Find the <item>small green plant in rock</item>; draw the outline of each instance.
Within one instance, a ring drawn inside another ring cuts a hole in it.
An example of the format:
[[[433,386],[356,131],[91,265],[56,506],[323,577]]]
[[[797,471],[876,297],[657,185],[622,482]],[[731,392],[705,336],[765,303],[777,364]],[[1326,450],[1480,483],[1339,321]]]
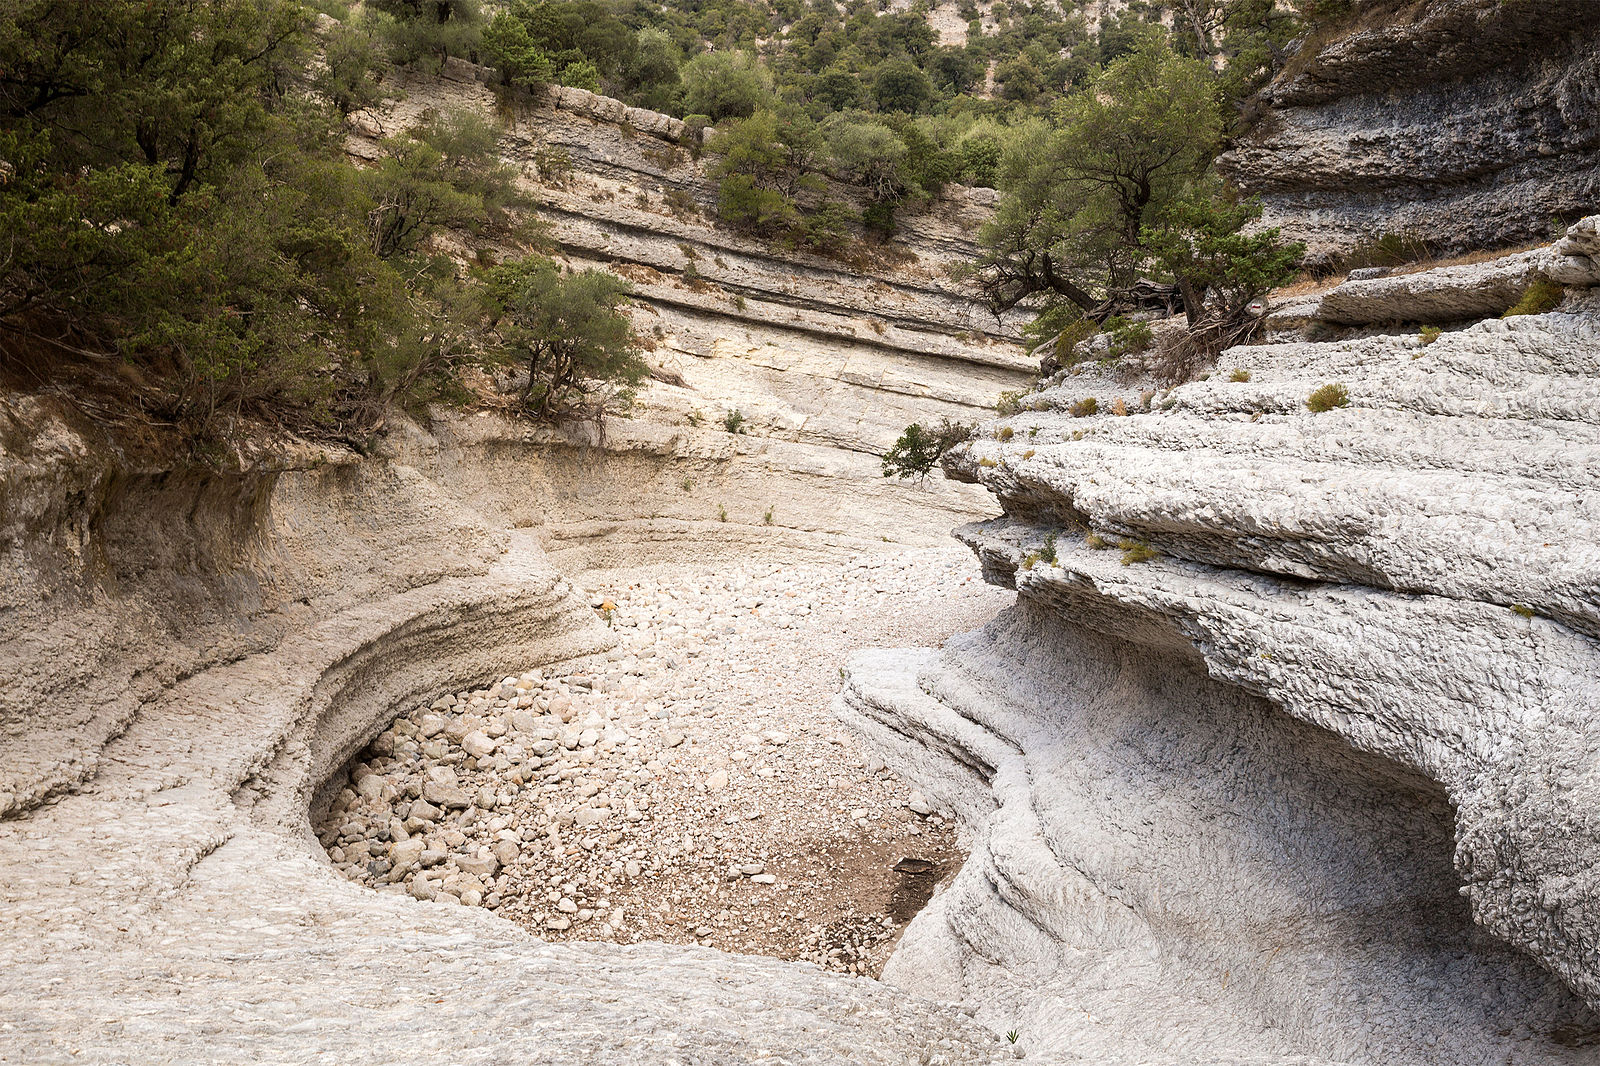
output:
[[[1314,390],[1306,400],[1306,406],[1312,413],[1323,413],[1334,409],[1348,406],[1349,402],[1348,389],[1341,383],[1331,383]]]
[[[1057,559],[1056,545],[1057,535],[1053,532],[1046,535],[1044,539],[1043,547],[1040,553],[1040,557],[1046,562],[1052,565],[1056,565]]]
[[[1124,540],[1117,545],[1122,549],[1121,564],[1126,566],[1149,561],[1157,557],[1159,553],[1144,541]]]
[[[1020,1031],[1013,1029],[1006,1033],[1006,1038],[1010,1044],[1016,1044],[1020,1037]]]
[[[1442,334],[1442,330],[1438,327],[1434,326],[1423,326],[1420,331],[1420,343],[1425,346],[1430,345],[1439,339]]]
[[[1543,314],[1555,309],[1561,303],[1565,289],[1560,285],[1541,279],[1530,284],[1516,304],[1505,312],[1501,317],[1506,318],[1524,315]]]
[[[1520,604],[1511,605],[1510,611],[1525,619],[1531,619],[1535,617],[1535,613],[1530,607]]]
[[[1072,417],[1080,418],[1094,416],[1098,411],[1098,400],[1093,397],[1087,397],[1073,403],[1068,410]]]
[[[969,438],[972,427],[945,419],[937,428],[927,429],[917,422],[909,426],[882,457],[883,476],[924,481],[945,453],[951,448]]]
[[[695,483],[692,477],[685,476],[682,480],[680,484],[681,489],[686,493],[692,492]]]
[[[1002,428],[997,435],[999,440],[1004,441],[1010,441],[1014,436],[1014,431],[1013,427],[1008,426]]]
[[[731,409],[725,415],[723,423],[726,432],[737,435],[743,432],[743,426],[745,422],[745,417],[739,409]]]
[[[718,521],[726,523],[728,520],[728,513],[725,505],[719,504],[718,507]]]
[[[774,523],[774,511],[773,507],[769,506],[764,515],[763,524],[771,527]]]
[[[1022,408],[1023,392],[1007,390],[1001,393],[996,402],[996,411],[1002,418],[1018,413]]]
[[[1240,383],[1251,381],[1251,374],[1248,370],[1240,369],[1235,369],[1229,376],[1229,381]]]

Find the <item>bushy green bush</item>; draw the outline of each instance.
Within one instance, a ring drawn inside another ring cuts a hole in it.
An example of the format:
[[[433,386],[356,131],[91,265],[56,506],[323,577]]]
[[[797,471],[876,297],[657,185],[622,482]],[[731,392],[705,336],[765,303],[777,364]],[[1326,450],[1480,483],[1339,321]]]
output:
[[[771,74],[753,55],[743,52],[716,51],[701,54],[689,60],[681,69],[684,107],[692,114],[704,114],[716,122],[732,117],[748,117],[774,102]]]
[[[1305,405],[1312,413],[1323,413],[1334,409],[1349,406],[1349,396],[1347,388],[1341,383],[1331,383],[1322,386],[1312,392],[1307,399]]]
[[[634,390],[648,374],[640,343],[623,308],[632,289],[627,282],[601,270],[564,273],[552,260],[530,257],[492,269],[487,275],[484,295],[490,358],[525,369],[528,376],[520,397],[525,409],[544,418],[596,417],[631,404]]]
[[[882,458],[883,476],[924,481],[948,450],[970,438],[972,427],[945,419],[937,428],[925,429],[919,422],[908,426]]]

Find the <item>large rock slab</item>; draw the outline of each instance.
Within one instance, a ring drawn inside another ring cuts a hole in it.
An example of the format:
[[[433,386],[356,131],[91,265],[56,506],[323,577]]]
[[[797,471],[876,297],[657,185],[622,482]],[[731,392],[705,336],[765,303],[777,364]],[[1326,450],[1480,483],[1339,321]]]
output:
[[[1018,606],[990,626],[935,653],[879,652],[855,660],[839,708],[935,801],[960,813],[978,843],[957,884],[914,924],[886,978],[926,992],[959,989],[996,1026],[1013,1019],[1040,1051],[1087,1051],[1104,1061],[1591,1062],[1600,1033],[1600,831],[1600,356],[1600,301],[1591,290],[1570,293],[1560,312],[1481,322],[1426,343],[1414,334],[1233,348],[1209,377],[1156,397],[1147,413],[1077,417],[1084,385],[1069,376],[950,456],[946,469],[994,491],[1006,516],[961,530],[990,580],[1017,589]],[[1347,402],[1313,414],[1307,398],[1330,383],[1345,386]],[[1588,248],[1579,225],[1567,250]]]

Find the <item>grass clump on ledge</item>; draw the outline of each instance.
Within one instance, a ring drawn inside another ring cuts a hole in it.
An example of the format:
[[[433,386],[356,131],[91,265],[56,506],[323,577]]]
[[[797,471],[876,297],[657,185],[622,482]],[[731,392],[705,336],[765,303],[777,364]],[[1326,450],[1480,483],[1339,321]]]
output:
[[[1526,288],[1517,302],[1500,317],[1507,318],[1524,315],[1542,314],[1553,310],[1560,304],[1565,292],[1563,286],[1541,279],[1533,282]]]
[[[1441,328],[1434,326],[1423,326],[1420,331],[1419,338],[1422,345],[1425,346],[1430,345],[1439,339],[1442,334]]]
[[[1231,382],[1240,383],[1248,382],[1252,379],[1250,371],[1242,369],[1235,369],[1230,375],[1228,380]]]
[[[1349,405],[1349,395],[1346,387],[1339,383],[1331,383],[1314,390],[1306,400],[1306,408],[1314,413],[1322,413]]]
[[[1144,541],[1124,540],[1119,542],[1117,546],[1122,549],[1121,564],[1127,566],[1152,560],[1158,557],[1159,553]]]

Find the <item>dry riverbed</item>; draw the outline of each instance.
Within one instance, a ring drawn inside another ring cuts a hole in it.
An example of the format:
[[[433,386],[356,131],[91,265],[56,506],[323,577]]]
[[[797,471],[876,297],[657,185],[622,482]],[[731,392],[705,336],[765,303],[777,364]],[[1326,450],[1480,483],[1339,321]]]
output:
[[[876,975],[905,923],[962,859],[949,823],[846,734],[829,709],[843,661],[852,648],[886,644],[934,645],[991,617],[1010,597],[981,583],[969,552],[954,547],[865,555],[848,561],[781,566],[759,563],[586,574],[592,604],[619,634],[619,646],[605,655],[526,672],[516,664],[489,686],[448,696],[402,716],[355,760],[318,836],[344,874],[378,888],[445,905],[483,905],[549,939],[660,940],[813,961],[833,970]]]

